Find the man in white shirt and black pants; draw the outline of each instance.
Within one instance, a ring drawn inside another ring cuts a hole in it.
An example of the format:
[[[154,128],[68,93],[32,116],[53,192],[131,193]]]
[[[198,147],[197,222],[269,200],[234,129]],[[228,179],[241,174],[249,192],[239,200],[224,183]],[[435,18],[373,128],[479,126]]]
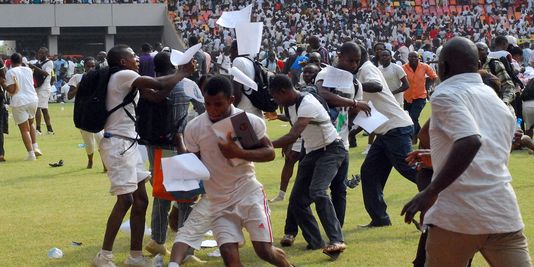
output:
[[[290,198],[288,209],[293,210],[298,223],[310,249],[317,249],[323,247],[323,241],[316,221],[310,209],[311,203],[315,203],[317,213],[330,242],[322,252],[335,259],[346,247],[337,213],[327,192],[330,185],[345,190],[344,184],[348,168],[348,153],[340,137],[332,123],[329,114],[320,102],[311,94],[302,94],[293,88],[291,81],[286,75],[277,75],[270,81],[270,91],[277,104],[288,107],[290,121],[292,122],[292,127],[289,133],[274,141],[272,146],[279,148],[290,146],[301,136],[307,154],[300,161],[294,186]],[[336,192],[332,191],[332,195],[346,192]],[[339,183],[342,185],[336,186],[332,183]]]
[[[445,44],[439,58],[439,77],[442,82],[436,89],[431,100],[432,112],[429,130],[432,165],[434,172],[431,183],[411,200],[402,210],[402,214],[406,213],[405,222],[411,222],[415,214],[421,210],[421,217],[428,228],[428,237],[426,243],[426,266],[466,266],[469,260],[476,252],[480,252],[491,266],[507,266],[522,267],[532,266],[526,237],[523,233],[524,226],[514,191],[510,183],[512,178],[507,166],[515,129],[515,118],[490,87],[484,85],[478,71],[479,61],[477,47],[468,39],[456,36]],[[421,156],[416,156],[414,161],[422,161]]]
[[[389,88],[387,83],[380,70],[369,61],[365,49],[360,48],[361,54],[361,63],[359,69],[356,75],[358,80],[366,81],[362,83],[363,91],[363,100],[368,101],[373,103],[377,111],[386,116],[389,120],[374,131],[377,137],[370,149],[361,167],[362,190],[365,207],[371,218],[371,222],[364,227],[378,227],[391,225],[390,218],[386,211],[387,206],[384,199],[383,192],[386,183],[393,166],[402,176],[415,183],[416,170],[408,165],[405,159],[412,150],[412,146],[411,141],[413,133],[413,123],[409,115],[403,111]]]

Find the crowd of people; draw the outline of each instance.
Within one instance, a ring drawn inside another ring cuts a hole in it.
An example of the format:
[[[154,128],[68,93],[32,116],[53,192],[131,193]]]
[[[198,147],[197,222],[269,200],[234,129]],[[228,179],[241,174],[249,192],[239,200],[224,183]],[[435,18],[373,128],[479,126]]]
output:
[[[475,253],[480,252],[491,266],[532,266],[516,196],[510,183],[512,178],[506,164],[513,149],[533,148],[534,108],[534,53],[523,39],[532,32],[532,1],[520,1],[521,20],[507,16],[498,21],[498,8],[507,7],[506,1],[489,3],[491,13],[477,5],[461,14],[437,16],[416,15],[407,5],[387,11],[386,1],[369,1],[373,9],[369,12],[356,11],[341,2],[317,1],[273,2],[260,0],[253,14],[254,20],[265,22],[263,50],[257,55],[239,55],[239,46],[244,40],[235,40],[233,31],[216,26],[216,18],[223,10],[245,7],[245,1],[199,4],[192,1],[177,1],[176,14],[190,48],[201,42],[202,47],[188,63],[178,66],[171,64],[172,50],[160,44],[144,44],[138,52],[124,44],[78,62],[50,57],[46,48],[39,49],[35,57],[14,53],[0,68],[0,86],[10,105],[30,161],[43,154],[37,143],[42,113],[48,133],[53,133],[48,106],[55,77],[67,83],[66,98],[77,98],[74,117],[87,149],[88,168],[92,167],[93,153],[99,150],[116,201],[108,219],[101,248],[92,262],[93,266],[113,266],[113,246],[122,221],[130,209],[131,240],[130,253],[124,264],[130,266],[153,266],[154,262],[143,255],[143,234],[149,200],[145,183],[150,180],[155,191],[161,173],[162,157],[191,153],[206,166],[210,176],[192,199],[157,194],[152,201],[151,239],[144,249],[153,255],[170,255],[169,267],[175,267],[187,261],[203,261],[194,255],[206,231],[212,229],[225,266],[241,266],[239,250],[244,241],[243,228],[248,231],[256,256],[274,266],[293,266],[285,252],[275,246],[267,197],[262,184],[256,176],[253,162],[267,162],[276,159],[275,148],[282,149],[285,159],[279,194],[270,202],[283,200],[296,163],[298,167],[289,200],[281,246],[292,246],[300,230],[309,250],[320,250],[334,261],[348,248],[344,236],[347,188],[358,184],[358,178],[348,180],[349,150],[356,145],[355,135],[364,130],[353,122],[357,115],[369,116],[378,111],[389,119],[370,133],[364,161],[360,167],[362,193],[369,222],[361,227],[374,228],[391,225],[383,190],[393,168],[414,184],[414,191],[420,191],[402,210],[406,223],[414,223],[422,231],[414,266],[468,266]],[[164,143],[147,141],[149,169],[145,167],[138,144],[144,115],[138,108],[166,108],[168,115],[160,128],[170,129]],[[90,129],[76,119],[88,89],[104,93],[106,117],[98,129]],[[213,124],[243,113],[240,130],[249,130],[254,144],[246,147],[229,133],[224,141],[213,131]],[[265,119],[288,121],[291,126],[288,132],[274,140],[268,139]],[[258,91],[231,78],[232,69],[237,69],[258,85]],[[349,73],[351,82],[330,85],[331,71]],[[168,227],[178,231],[171,252],[165,246]],[[419,122],[420,113],[428,102],[432,107],[429,121]],[[2,153],[4,117],[0,108],[0,149]],[[479,16],[496,17],[494,21],[486,23]],[[268,84],[257,78],[264,74],[270,76]],[[268,94],[268,99],[257,99],[259,93]],[[314,203],[319,223],[310,208]],[[320,225],[328,238],[323,240]],[[420,211],[422,220],[414,219]]]
[[[361,39],[367,49],[372,49],[372,45],[377,42],[385,43],[390,50],[412,45],[419,49],[438,41],[447,40],[455,36],[464,36],[476,42],[482,41],[488,44],[498,35],[512,35],[521,40],[530,39],[534,31],[533,18],[534,14],[533,1],[488,1],[484,4],[468,1],[462,5],[458,4],[459,10],[435,5],[440,12],[430,13],[428,1],[424,1],[420,7],[426,6],[425,12],[415,12],[415,6],[405,4],[395,7],[392,1],[371,1],[367,8],[362,8],[362,1],[300,1],[259,1],[253,6],[252,20],[264,22],[263,41],[262,50],[274,53],[276,58],[284,59],[296,51],[296,46],[306,43],[306,37],[312,35],[317,36],[320,40],[321,45],[331,51],[330,59],[334,57],[334,52],[347,40]],[[216,24],[216,20],[224,11],[239,10],[248,5],[250,1],[225,1],[221,3],[210,1],[177,0],[168,4],[177,29],[185,39],[192,35],[197,36],[204,45],[206,51],[215,55],[221,54],[236,36],[231,29],[223,28]],[[435,49],[439,46],[434,44]]]

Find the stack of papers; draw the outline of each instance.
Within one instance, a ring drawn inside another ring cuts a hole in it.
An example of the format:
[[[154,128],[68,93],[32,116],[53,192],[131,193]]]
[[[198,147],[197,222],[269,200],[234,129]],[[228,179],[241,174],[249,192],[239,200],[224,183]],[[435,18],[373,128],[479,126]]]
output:
[[[326,73],[324,77],[322,86],[330,88],[351,88],[353,85],[353,74],[347,71],[336,68],[331,66],[327,66],[326,69]]]
[[[170,59],[172,64],[176,66],[184,65],[188,63],[192,60],[194,55],[199,51],[202,45],[202,44],[199,43],[191,47],[184,52],[183,53],[177,50],[173,49],[171,50],[171,54]]]
[[[182,191],[191,191],[200,188],[199,181],[204,180],[208,180],[210,176],[209,171],[195,154],[191,153],[187,153],[171,157],[161,159],[163,175],[163,184],[167,192]]]
[[[231,28],[235,28],[236,36],[238,44],[238,53],[241,55],[255,55],[260,52],[263,30],[263,22],[251,22],[252,6],[252,4],[238,11],[231,11],[223,12],[221,16],[216,23],[222,27]]]

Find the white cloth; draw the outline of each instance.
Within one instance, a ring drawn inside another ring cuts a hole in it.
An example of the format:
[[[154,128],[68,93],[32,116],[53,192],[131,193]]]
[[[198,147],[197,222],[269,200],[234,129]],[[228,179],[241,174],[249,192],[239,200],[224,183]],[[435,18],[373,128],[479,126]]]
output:
[[[34,88],[32,70],[29,68],[20,66],[9,69],[6,74],[6,85],[11,85],[15,83],[15,78],[18,83],[19,88],[17,93],[12,96],[10,105],[13,107],[21,106],[32,103],[36,103],[38,100],[37,94]]]
[[[213,123],[209,118],[206,111],[187,124],[184,134],[184,141],[186,146],[190,152],[200,154],[201,160],[210,172],[211,178],[204,182],[206,193],[212,205],[212,210],[215,211],[224,209],[238,202],[244,197],[262,187],[262,185],[256,180],[254,162],[243,161],[245,162],[236,166],[232,166],[229,160],[223,156],[218,146],[219,139],[215,134],[212,128]],[[252,114],[247,113],[248,118],[258,138],[261,139],[266,136],[266,126],[264,120]],[[232,106],[232,115],[242,111]]]
[[[509,55],[511,58],[511,54],[507,51],[501,50],[499,51],[489,52],[488,57],[493,58],[500,59],[502,57],[507,57],[508,59]]]
[[[383,88],[380,92],[372,93],[363,92],[363,100],[372,102],[377,110],[379,112],[388,118],[388,121],[376,129],[373,133],[380,134],[384,134],[391,130],[391,129],[413,125],[412,121],[408,114],[404,112],[391,92],[385,79],[380,70],[369,61],[367,61],[362,65],[357,73],[358,80],[363,83],[368,82],[376,82],[381,84]]]
[[[406,74],[401,66],[399,66],[396,64],[389,64],[385,69],[382,65],[378,67],[382,73],[384,77],[388,86],[391,91],[396,90],[402,85],[401,79],[406,76]],[[394,96],[396,100],[401,107],[403,107],[404,101],[403,92],[401,92],[394,95]]]
[[[348,108],[342,107],[344,108],[337,108],[338,112],[338,117],[335,122],[336,128],[339,134],[343,141],[344,145],[347,150],[349,149],[349,142],[348,138],[350,130],[348,126]],[[353,83],[349,88],[335,88],[332,92],[335,94],[346,98],[360,100],[362,99],[362,92],[361,83],[358,83],[359,87],[358,90],[356,90]],[[323,68],[317,75],[315,80],[316,82],[323,81],[326,74],[326,69],[328,68]]]
[[[70,60],[68,61],[67,76],[70,77],[73,75],[74,75],[75,70],[75,66],[76,66],[74,62]]]
[[[112,109],[123,102],[124,98],[132,89],[131,87],[133,82],[140,76],[137,72],[130,70],[123,70],[113,74],[110,78],[108,85],[106,104],[106,107],[108,111]],[[135,123],[127,114],[123,108],[121,108],[109,115],[104,128],[104,131],[114,134],[132,138],[136,138]],[[131,103],[125,106],[125,107],[135,119],[135,112],[134,105]],[[136,104],[139,99],[139,94],[137,94],[135,98]]]
[[[71,86],[77,87],[79,83],[80,83],[83,76],[83,74],[77,74],[73,75],[70,79],[69,78],[68,85]]]
[[[482,144],[474,159],[464,173],[448,187],[440,193],[436,202],[428,211],[425,216],[425,223],[436,225],[446,230],[470,235],[505,233],[519,231],[524,227],[514,191],[510,183],[512,178],[507,166],[511,149],[511,142],[514,136],[515,128],[515,120],[508,108],[498,97],[491,88],[483,84],[481,77],[478,73],[467,73],[453,76],[442,82],[436,89],[431,99],[432,111],[430,129],[431,154],[433,163],[434,175],[433,179],[440,173],[455,141],[469,136],[478,135]]]
[[[293,124],[300,118],[312,118],[312,123],[308,124],[307,126],[301,134],[301,137],[304,142],[304,146],[307,153],[323,148],[340,138],[335,128],[331,122],[330,124],[330,116],[319,101],[312,95],[308,93],[302,100],[299,106],[297,115],[296,105],[293,105],[288,108],[290,118]]]
[[[243,86],[243,96],[240,102],[236,107],[243,110],[246,112],[251,113],[263,119],[263,114],[261,110],[255,107],[246,95],[250,95],[252,89],[246,86]],[[255,73],[253,62],[249,59],[244,57],[237,57],[232,62],[233,66],[237,68],[254,81]]]

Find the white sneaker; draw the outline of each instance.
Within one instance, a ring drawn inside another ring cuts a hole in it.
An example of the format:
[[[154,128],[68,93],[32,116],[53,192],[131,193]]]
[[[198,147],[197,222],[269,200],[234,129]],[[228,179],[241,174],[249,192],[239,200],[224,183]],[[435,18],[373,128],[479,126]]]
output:
[[[52,131],[47,131],[47,135],[53,135],[56,134]]]
[[[285,198],[280,195],[277,195],[276,197],[268,201],[272,203],[273,203],[277,202],[285,200],[283,199]]]
[[[37,149],[34,149],[35,156],[37,157],[38,156],[42,156],[43,155],[40,149],[36,148]]]
[[[129,255],[125,262],[124,261],[124,266],[129,267],[153,267],[153,261],[148,258],[143,256],[134,258]]]
[[[41,131],[37,130],[35,130],[36,134],[36,135],[41,136],[42,135]]]
[[[94,267],[116,267],[112,260],[112,256],[110,257],[109,258],[104,256],[99,253],[98,253],[94,259],[93,260],[91,266]]]
[[[369,143],[366,148],[362,153],[362,155],[367,155],[371,147],[371,146]]]
[[[32,161],[36,160],[36,155],[33,153],[29,154],[28,154],[25,159],[25,161]]]

